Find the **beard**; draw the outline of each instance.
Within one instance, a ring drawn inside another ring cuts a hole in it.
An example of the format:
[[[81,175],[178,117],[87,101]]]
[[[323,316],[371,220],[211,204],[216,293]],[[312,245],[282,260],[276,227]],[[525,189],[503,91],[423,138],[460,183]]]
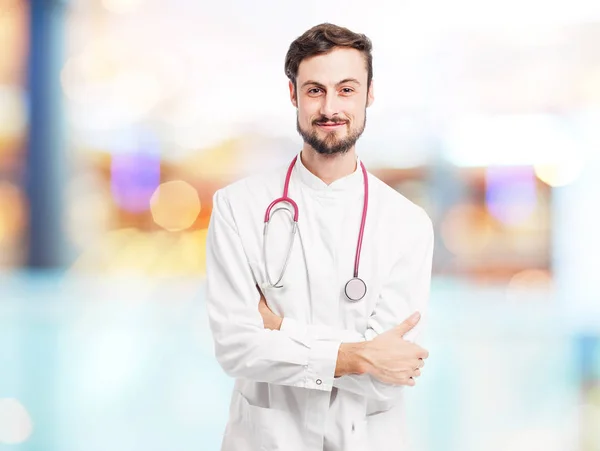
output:
[[[347,135],[343,138],[338,138],[336,130],[330,132],[323,138],[320,137],[316,128],[318,123],[323,122],[338,123],[346,121],[333,118],[321,117],[312,122],[312,130],[306,130],[301,127],[299,121],[297,113],[297,131],[303,139],[305,143],[309,145],[318,153],[322,155],[328,155],[343,154],[347,152],[353,147],[364,131],[366,123],[366,109],[362,125],[351,129],[346,123]]]

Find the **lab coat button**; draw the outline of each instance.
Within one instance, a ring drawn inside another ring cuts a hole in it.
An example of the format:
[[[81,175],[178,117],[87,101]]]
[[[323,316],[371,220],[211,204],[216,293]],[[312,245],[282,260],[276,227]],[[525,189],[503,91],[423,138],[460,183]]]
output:
[[[317,385],[321,385],[322,384],[322,380],[321,379],[317,379],[316,382]]]

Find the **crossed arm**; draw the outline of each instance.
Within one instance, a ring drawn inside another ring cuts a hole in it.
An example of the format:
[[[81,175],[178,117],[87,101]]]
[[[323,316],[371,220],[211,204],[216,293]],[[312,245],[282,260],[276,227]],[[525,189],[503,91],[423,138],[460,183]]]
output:
[[[391,274],[390,282],[384,286],[376,310],[369,320],[365,336],[354,331],[338,330],[317,325],[306,325],[289,318],[283,318],[278,328],[267,329],[258,307],[261,297],[255,286],[229,204],[221,191],[217,191],[213,200],[213,213],[209,227],[207,245],[207,309],[215,346],[216,358],[229,376],[251,379],[257,381],[328,391],[334,386],[377,399],[387,400],[395,397],[402,386],[384,382],[387,376],[391,380],[399,374],[390,361],[395,355],[392,349],[384,349],[399,340],[393,329],[411,314],[413,310],[418,310],[425,317],[428,298],[432,245],[432,232],[427,231],[425,239],[415,241],[414,258],[399,260]],[[413,343],[423,326],[423,318],[418,325],[402,337],[402,341],[413,346],[411,357],[404,360],[411,365],[413,373],[420,365],[417,354],[423,350]],[[373,363],[386,360],[382,356],[387,358],[387,369],[382,363],[380,369]],[[367,346],[372,352],[365,353]]]
[[[380,360],[374,358],[373,353],[378,350],[388,354],[388,359],[392,360],[392,366],[399,374],[395,379],[389,374],[390,383],[397,385],[414,385],[413,377],[420,377],[420,370],[424,365],[423,359],[428,357],[428,352],[420,352],[407,344],[402,337],[418,324],[421,315],[417,312],[389,332],[390,338],[384,342],[392,347],[403,348],[407,352],[401,353],[402,349],[396,349],[394,353],[390,353],[386,346],[378,342],[383,341],[383,335],[377,340],[368,342],[363,340],[357,342],[341,343],[338,353],[335,372],[335,378],[353,374],[361,375],[368,373],[380,374],[382,369]],[[266,329],[281,330],[283,319],[276,314],[269,308],[265,298],[261,291],[261,297],[258,308]],[[411,351],[419,352],[419,362],[414,362],[411,355]],[[402,359],[408,360],[408,365],[402,366]],[[417,366],[410,366],[411,361],[417,364]],[[381,374],[379,378],[385,378],[386,374]],[[376,341],[380,348],[373,346]],[[336,386],[336,380],[333,385]]]

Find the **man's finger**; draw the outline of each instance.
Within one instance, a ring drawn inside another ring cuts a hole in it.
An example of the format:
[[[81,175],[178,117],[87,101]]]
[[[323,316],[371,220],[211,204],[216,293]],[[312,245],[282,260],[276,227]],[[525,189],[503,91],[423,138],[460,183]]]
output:
[[[396,326],[396,330],[403,336],[407,333],[417,325],[421,317],[420,313],[418,312],[414,312],[410,317],[403,321],[400,325]]]

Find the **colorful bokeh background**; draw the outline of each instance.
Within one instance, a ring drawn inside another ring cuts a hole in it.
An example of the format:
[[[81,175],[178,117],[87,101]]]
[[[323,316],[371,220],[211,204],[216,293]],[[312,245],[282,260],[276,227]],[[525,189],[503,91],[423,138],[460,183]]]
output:
[[[231,383],[215,362],[205,309],[205,242],[213,192],[232,181],[269,167],[284,166],[301,147],[282,64],[290,41],[315,24],[328,21],[365,33],[373,40],[375,97],[358,151],[369,170],[427,211],[435,223],[436,243],[427,347],[432,355],[416,387],[406,395],[414,451],[600,451],[600,23],[600,4],[597,0],[385,1],[331,3],[314,1],[226,0],[219,2],[180,0],[0,0],[0,450],[55,451],[218,450],[226,420]]]

